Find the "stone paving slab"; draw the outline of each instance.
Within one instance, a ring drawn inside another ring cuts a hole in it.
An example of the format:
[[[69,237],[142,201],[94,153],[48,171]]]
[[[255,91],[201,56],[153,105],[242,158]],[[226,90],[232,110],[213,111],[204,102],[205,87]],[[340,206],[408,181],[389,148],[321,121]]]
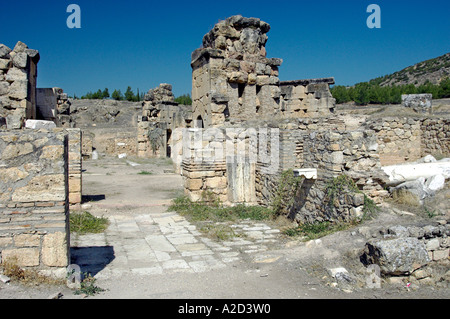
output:
[[[71,238],[72,263],[80,265],[82,272],[90,273],[98,278],[109,278],[127,273],[146,275],[157,275],[174,272],[199,273],[223,268],[231,264],[239,262],[250,255],[267,251],[267,245],[276,241],[280,231],[262,223],[252,223],[246,220],[231,226],[241,236],[219,243],[204,236],[182,216],[175,213],[163,213],[151,214],[129,215],[116,215],[109,217],[110,225],[104,233],[100,234],[76,235]]]

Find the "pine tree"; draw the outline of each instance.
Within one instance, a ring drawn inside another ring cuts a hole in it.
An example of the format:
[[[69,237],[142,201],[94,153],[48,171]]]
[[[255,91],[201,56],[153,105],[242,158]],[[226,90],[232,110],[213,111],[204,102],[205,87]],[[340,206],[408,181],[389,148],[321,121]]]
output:
[[[129,85],[125,93],[124,94],[126,100],[129,101],[133,101],[135,96],[130,86]]]

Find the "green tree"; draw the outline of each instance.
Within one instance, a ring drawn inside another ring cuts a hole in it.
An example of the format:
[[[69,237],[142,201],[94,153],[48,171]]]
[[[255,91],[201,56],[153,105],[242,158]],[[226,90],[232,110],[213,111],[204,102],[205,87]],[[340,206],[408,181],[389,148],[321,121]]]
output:
[[[185,95],[180,96],[176,98],[175,99],[174,101],[179,104],[186,105],[192,105],[192,100],[189,94],[185,94]]]
[[[344,86],[334,86],[331,90],[331,92],[333,96],[336,100],[336,103],[339,104],[345,103],[350,101],[349,90]]]
[[[128,86],[126,92],[124,93],[125,99],[125,100],[130,101],[134,101],[135,97],[135,95],[130,86]]]
[[[114,90],[111,96],[114,100],[118,101],[123,100],[123,96],[120,90]]]
[[[110,96],[108,88],[105,88],[103,92],[102,93],[102,97],[103,99],[111,97]]]
[[[442,80],[440,84],[440,94],[439,98],[446,98],[450,97],[450,78],[445,78],[447,79]]]

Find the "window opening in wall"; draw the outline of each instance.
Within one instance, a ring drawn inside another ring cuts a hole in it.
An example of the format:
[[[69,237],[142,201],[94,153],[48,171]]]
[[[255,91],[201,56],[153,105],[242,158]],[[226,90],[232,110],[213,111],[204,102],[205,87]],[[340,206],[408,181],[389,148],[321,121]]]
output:
[[[239,98],[243,97],[245,90],[245,84],[238,84],[238,96]]]
[[[228,120],[230,117],[230,113],[228,105],[227,104],[223,112],[225,119],[226,120]]]
[[[198,116],[196,122],[196,128],[204,128],[204,124],[203,120],[201,116]]]
[[[172,130],[168,129],[166,135],[167,139],[166,140],[166,156],[169,158],[171,158],[171,146],[170,146],[172,141],[171,140]]]

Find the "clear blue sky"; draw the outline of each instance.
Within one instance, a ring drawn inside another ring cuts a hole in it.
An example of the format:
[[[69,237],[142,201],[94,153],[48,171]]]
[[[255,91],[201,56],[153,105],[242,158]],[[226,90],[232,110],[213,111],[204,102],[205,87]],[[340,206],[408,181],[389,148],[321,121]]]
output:
[[[76,0],[20,1],[2,1],[0,16],[0,42],[12,48],[18,40],[26,43],[30,48],[39,50],[42,56],[38,66],[38,87],[62,87],[68,94],[81,96],[87,92],[105,88],[126,90],[127,85],[145,92],[161,83],[171,83],[176,96],[191,92],[191,75],[190,60],[191,52],[200,46],[203,37],[218,21],[237,14],[249,17],[258,17],[271,25],[267,47],[268,57],[282,58],[284,62],[280,69],[280,80],[292,80],[333,76],[337,84],[350,85],[394,72],[421,61],[433,58],[450,52],[450,0],[350,0],[240,1],[152,1]],[[381,6],[381,29],[369,29],[365,23],[369,14],[365,11],[371,2]],[[66,25],[68,4],[78,4],[81,8],[81,29],[69,29]]]

